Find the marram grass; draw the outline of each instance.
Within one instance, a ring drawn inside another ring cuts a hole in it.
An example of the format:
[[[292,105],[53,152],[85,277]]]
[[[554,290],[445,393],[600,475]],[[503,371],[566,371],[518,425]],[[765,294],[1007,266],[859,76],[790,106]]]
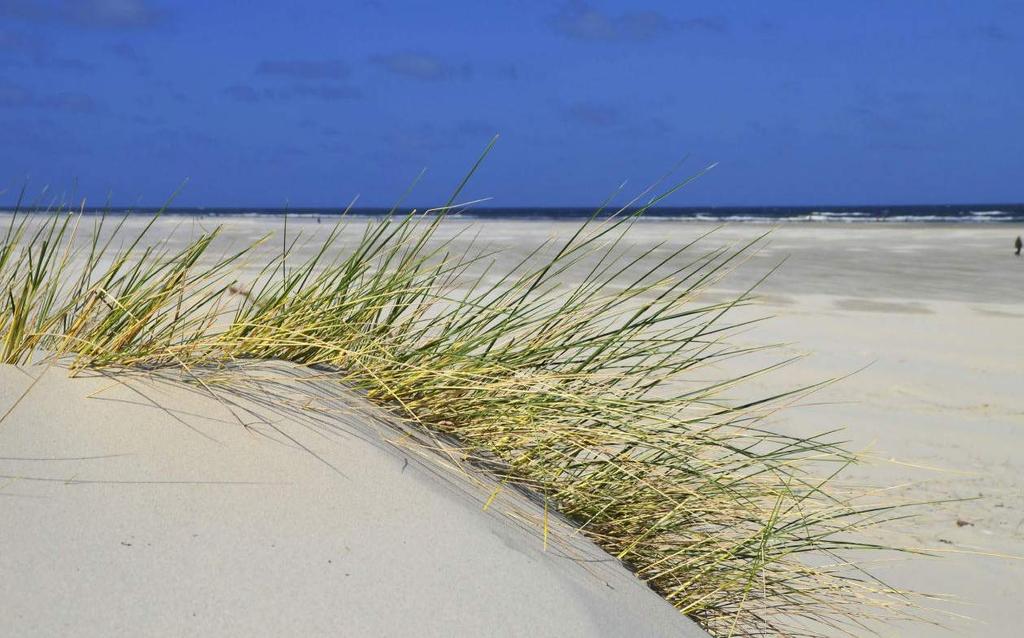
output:
[[[872,500],[872,494],[835,487],[833,477],[855,457],[825,436],[799,438],[768,430],[762,418],[794,393],[739,403],[726,401],[725,394],[752,374],[717,382],[700,381],[707,367],[745,352],[728,345],[732,307],[746,301],[746,294],[728,303],[701,303],[696,294],[724,275],[750,248],[705,250],[699,242],[669,253],[653,248],[637,254],[629,248],[629,232],[639,213],[594,217],[562,244],[548,244],[500,274],[485,249],[456,250],[456,242],[438,237],[446,216],[409,214],[358,223],[343,217],[306,261],[297,261],[296,237],[284,237],[281,248],[254,278],[242,276],[241,264],[268,247],[259,243],[215,257],[216,230],[193,238],[182,248],[149,240],[152,221],[137,235],[128,235],[124,221],[57,210],[11,215],[0,250],[0,360],[24,363],[40,350],[71,357],[76,367],[217,367],[243,359],[278,359],[335,369],[337,378],[418,427],[452,436],[504,482],[531,489],[678,608],[717,635],[821,635],[905,612],[909,599],[863,572],[850,554],[880,550],[863,532],[905,513]],[[341,250],[337,244],[345,233],[359,233],[354,248]]]

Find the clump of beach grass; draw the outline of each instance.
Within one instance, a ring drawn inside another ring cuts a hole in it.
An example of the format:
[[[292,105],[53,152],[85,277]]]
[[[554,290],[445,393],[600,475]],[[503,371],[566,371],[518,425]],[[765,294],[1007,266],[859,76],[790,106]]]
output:
[[[238,360],[275,359],[328,368],[336,379],[416,427],[454,437],[469,461],[478,461],[505,484],[531,490],[678,608],[717,635],[814,635],[902,612],[909,599],[862,571],[851,553],[886,549],[866,538],[865,532],[905,512],[877,502],[868,490],[848,491],[834,477],[857,458],[829,436],[795,437],[770,430],[764,417],[808,388],[739,402],[728,398],[744,381],[777,368],[774,364],[718,381],[703,381],[702,370],[752,350],[731,346],[727,337],[745,323],[732,321],[734,307],[749,302],[749,292],[727,302],[702,302],[698,294],[725,275],[757,245],[706,249],[699,240],[673,251],[629,251],[629,231],[648,207],[681,186],[680,182],[637,208],[600,209],[566,241],[541,245],[521,262],[499,273],[487,247],[462,248],[438,235],[452,204],[428,213],[393,214],[363,223],[342,216],[305,262],[295,257],[297,237],[286,238],[256,276],[245,279],[239,265],[267,247],[258,243],[215,257],[216,231],[201,234],[174,251],[167,240],[149,241],[153,220],[130,236],[123,219],[78,214],[58,207],[33,216],[14,211],[0,247],[0,359],[22,364],[41,351],[72,358],[72,367],[130,367],[225,368]],[[351,231],[360,234],[354,248],[339,250],[339,238]]]

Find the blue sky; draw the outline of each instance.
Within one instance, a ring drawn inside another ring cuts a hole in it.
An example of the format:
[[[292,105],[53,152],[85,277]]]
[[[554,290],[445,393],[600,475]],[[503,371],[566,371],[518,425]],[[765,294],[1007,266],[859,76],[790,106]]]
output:
[[[411,200],[434,205],[450,191],[494,133],[501,133],[498,145],[465,195],[503,206],[593,205],[624,180],[637,191],[686,156],[683,172],[717,161],[720,166],[668,202],[677,206],[1024,201],[1024,3],[991,1],[787,2],[576,1],[563,3],[496,0],[485,2],[159,2],[155,0],[0,0],[0,121],[6,142],[0,163],[0,202],[7,202],[27,178],[31,191],[74,192],[99,205],[109,194],[117,204],[158,204],[186,178],[190,179],[177,204],[217,206],[341,206],[357,194],[364,205],[390,204],[425,166],[427,173]]]

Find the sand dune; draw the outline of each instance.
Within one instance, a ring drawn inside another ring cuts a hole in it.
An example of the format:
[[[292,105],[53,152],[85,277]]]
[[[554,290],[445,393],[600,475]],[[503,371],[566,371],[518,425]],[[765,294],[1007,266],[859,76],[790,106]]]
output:
[[[394,633],[686,634],[698,631],[603,553],[577,538],[571,546],[542,545],[542,508],[516,495],[502,494],[503,510],[520,512],[516,519],[481,508],[490,488],[472,485],[402,449],[380,443],[395,432],[363,410],[328,427],[249,394],[246,405],[295,435],[307,451],[246,411],[233,415],[218,401],[162,383],[147,382],[145,395],[185,412],[166,413],[139,394],[116,385],[93,399],[85,396],[111,384],[103,379],[68,380],[54,368],[0,427],[0,501],[3,505],[0,564],[5,573],[4,616],[21,633],[127,633],[138,627],[190,634],[359,632],[376,628]],[[786,256],[788,263],[762,286],[762,304],[739,312],[776,317],[736,337],[741,344],[787,343],[781,354],[810,353],[808,359],[740,389],[746,398],[862,371],[812,396],[813,405],[782,411],[772,427],[802,435],[841,428],[853,448],[866,450],[878,463],[851,469],[849,481],[895,489],[903,499],[953,502],[924,508],[890,542],[936,551],[942,558],[878,565],[877,572],[895,585],[951,596],[925,615],[953,632],[922,623],[883,629],[883,636],[1013,635],[1024,617],[1016,605],[1024,586],[1024,361],[1024,260],[1013,257],[1009,244],[1020,229],[995,226],[791,225],[777,229],[769,245],[739,271],[704,296],[709,300],[728,299]],[[566,237],[574,223],[485,222],[480,234],[507,267],[548,237]],[[711,229],[707,225],[644,221],[631,232],[632,250],[670,251]],[[225,241],[236,246],[262,235],[281,221],[258,219],[169,219],[158,222],[157,235],[181,224],[198,228],[227,221]],[[1,368],[0,414],[32,380],[20,370]],[[748,240],[765,228],[739,225],[722,229],[704,242],[708,247]],[[290,227],[314,239],[325,227],[299,219]],[[107,481],[214,481],[200,484],[103,483]],[[463,233],[468,225],[453,219],[445,232]]]
[[[62,367],[0,367],[0,415],[13,407],[0,426],[0,570],[4,575],[0,618],[7,636],[77,635],[313,636],[318,635],[700,636],[705,634],[613,559],[553,517],[546,550],[543,535],[544,509],[521,495],[507,491],[484,512],[485,487],[436,466],[412,448],[387,442],[402,438],[386,417],[356,397],[325,393],[313,380],[296,390],[295,376],[310,373],[268,364],[247,372],[247,385],[216,399],[201,389],[157,377],[85,375],[72,379]],[[275,395],[281,374],[291,377],[289,395]]]

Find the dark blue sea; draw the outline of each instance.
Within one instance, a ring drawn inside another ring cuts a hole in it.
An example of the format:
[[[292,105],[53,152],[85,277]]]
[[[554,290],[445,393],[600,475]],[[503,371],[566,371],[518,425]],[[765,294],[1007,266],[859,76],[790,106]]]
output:
[[[793,222],[842,223],[940,223],[991,224],[1024,223],[1024,204],[959,204],[937,205],[745,207],[654,207],[645,212],[644,217],[662,220],[767,223]],[[518,207],[512,208],[472,207],[449,212],[456,216],[479,219],[536,220],[563,220],[584,219],[594,215],[594,208],[576,207]],[[283,208],[221,207],[168,208],[164,213],[194,216],[249,216],[280,215],[285,212]],[[289,216],[327,217],[341,215],[342,208],[291,208],[286,211]],[[387,208],[354,208],[347,213],[352,216],[381,217],[389,212]],[[146,214],[155,212],[157,208],[109,208],[105,212]],[[89,213],[104,212],[93,208]]]

